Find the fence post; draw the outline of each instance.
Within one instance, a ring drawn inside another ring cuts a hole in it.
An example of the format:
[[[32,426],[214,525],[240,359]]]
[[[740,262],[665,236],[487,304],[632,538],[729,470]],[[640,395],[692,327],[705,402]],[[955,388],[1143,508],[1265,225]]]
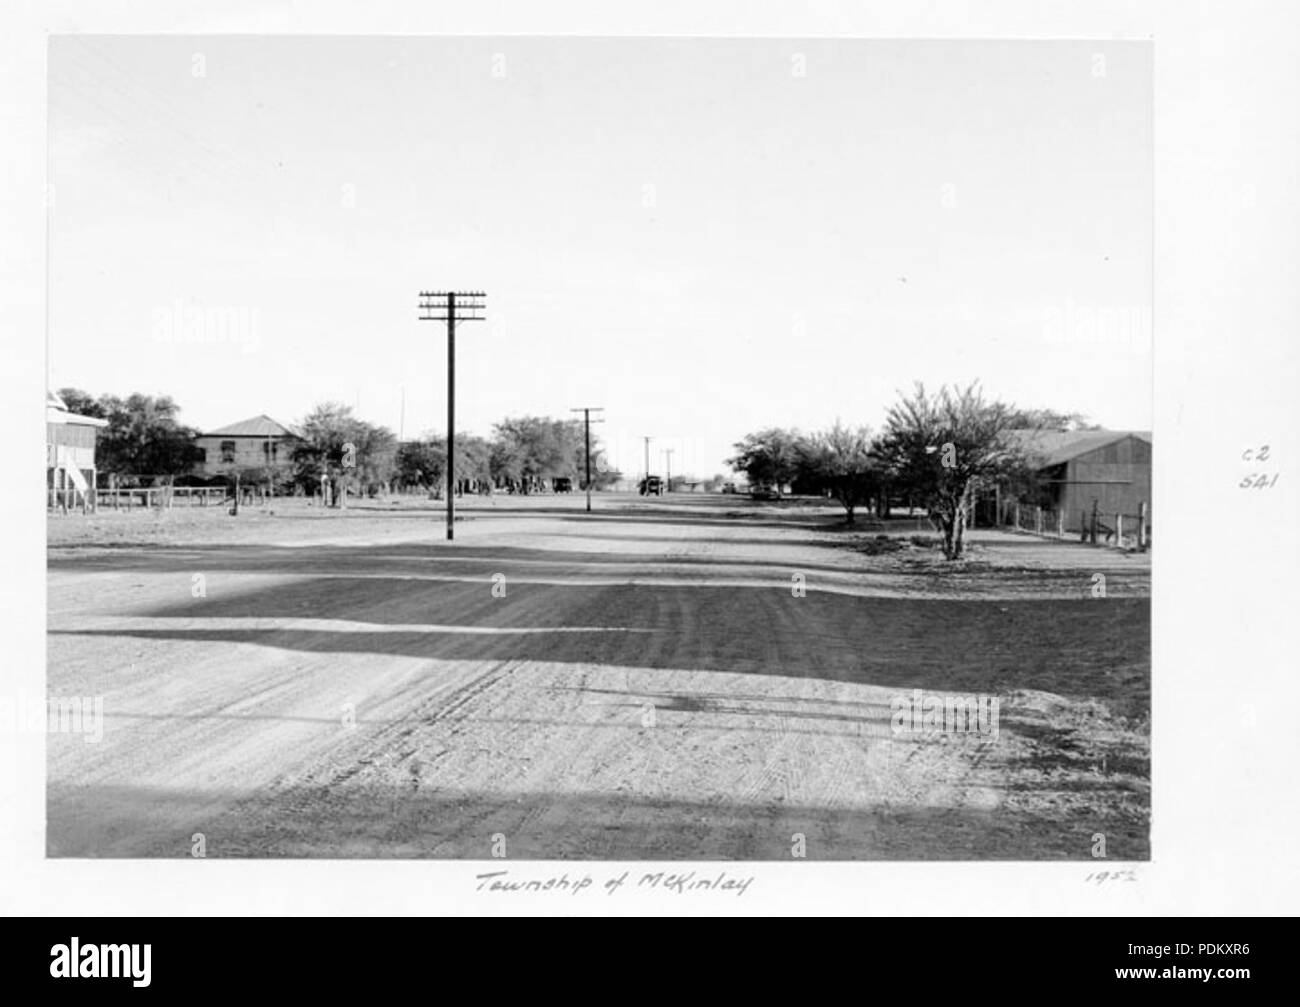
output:
[[[1056,510],[1056,532],[1058,538],[1064,538],[1064,514],[1063,510]]]
[[[1014,506],[1014,529],[1019,532],[1020,529],[1020,505],[1017,501]]]
[[[1117,547],[1123,549],[1123,514],[1117,512],[1116,517],[1116,523],[1115,530]]]
[[[1043,516],[1041,506],[1036,506],[1035,523],[1035,531],[1037,535],[1041,536],[1043,532]]]
[[[1138,546],[1140,551],[1145,551],[1147,544],[1147,503],[1143,501],[1139,504],[1138,527]]]
[[[1098,506],[1098,503],[1096,499],[1093,499],[1092,508],[1090,524],[1090,544],[1095,546],[1097,543]]]

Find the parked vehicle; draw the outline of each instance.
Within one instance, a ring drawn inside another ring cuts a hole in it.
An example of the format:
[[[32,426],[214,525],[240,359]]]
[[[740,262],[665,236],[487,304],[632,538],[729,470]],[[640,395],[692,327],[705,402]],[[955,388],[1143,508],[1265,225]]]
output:
[[[724,494],[735,494],[738,492],[736,484],[733,482],[727,482],[722,485],[721,492]]]
[[[658,476],[650,476],[640,481],[638,491],[642,496],[651,495],[662,496],[664,489],[664,480]]]
[[[780,500],[780,495],[779,491],[775,486],[761,484],[752,486],[750,490],[751,499],[756,500]]]

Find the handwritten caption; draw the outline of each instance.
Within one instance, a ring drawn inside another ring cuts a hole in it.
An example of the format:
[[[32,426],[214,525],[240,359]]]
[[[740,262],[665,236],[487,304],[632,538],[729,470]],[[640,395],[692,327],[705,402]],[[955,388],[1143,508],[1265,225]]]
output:
[[[1135,870],[1112,870],[1106,871],[1092,872],[1085,878],[1085,882],[1093,882],[1099,885],[1108,882],[1121,881],[1135,882],[1139,880]]]
[[[545,893],[575,896],[588,892],[602,892],[609,897],[623,891],[649,892],[653,891],[666,892],[678,895],[720,893],[744,896],[755,876],[735,876],[726,871],[715,872],[645,872],[636,876],[630,871],[599,877],[589,872],[528,877],[505,870],[476,874],[477,891],[504,893]]]
[[[1277,482],[1281,471],[1274,472],[1264,471],[1262,472],[1252,472],[1243,477],[1238,484],[1240,489],[1257,489],[1272,488]],[[1251,448],[1244,450],[1241,457],[1243,462],[1254,465],[1266,465],[1270,463],[1270,446],[1266,444],[1257,449]]]

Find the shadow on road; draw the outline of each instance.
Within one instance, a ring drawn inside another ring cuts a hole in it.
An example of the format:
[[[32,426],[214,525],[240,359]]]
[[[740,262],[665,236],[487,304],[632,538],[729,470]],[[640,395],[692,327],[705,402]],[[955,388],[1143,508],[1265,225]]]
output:
[[[980,600],[863,597],[814,591],[800,598],[781,588],[692,584],[511,584],[505,597],[493,597],[491,584],[340,575],[275,584],[223,596],[214,587],[207,596],[140,614],[155,620],[177,619],[176,627],[52,630],[50,634],[255,644],[314,653],[374,653],[454,661],[515,660],[684,669],[815,678],[906,688],[938,689],[994,694],[1016,689],[1042,690],[1072,697],[1103,699],[1117,714],[1134,715],[1149,709],[1150,607],[1147,598]],[[345,620],[351,627],[203,627],[204,620]],[[537,630],[529,633],[490,632],[514,627]],[[596,632],[563,632],[581,626]]]
[[[806,835],[808,860],[1090,860],[1094,823],[1001,808],[995,811],[942,808],[855,810],[687,801],[636,793],[485,793],[355,785],[341,787],[287,786],[266,794],[192,793],[161,788],[106,786],[84,788],[48,787],[47,856],[191,858],[196,834],[202,834],[206,858],[398,858],[473,859],[487,862],[475,874],[503,871],[522,877],[521,860],[726,860],[791,862],[792,836]],[[1107,855],[1116,860],[1144,860],[1150,857],[1145,822],[1108,822]],[[507,860],[493,861],[493,835],[507,836]],[[561,875],[563,868],[533,865],[527,876]]]

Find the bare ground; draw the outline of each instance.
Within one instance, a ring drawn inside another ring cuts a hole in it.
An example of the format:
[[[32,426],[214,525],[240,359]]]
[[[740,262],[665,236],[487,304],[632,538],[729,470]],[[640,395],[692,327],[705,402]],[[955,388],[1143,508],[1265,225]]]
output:
[[[789,859],[802,836],[810,859],[1089,859],[1095,833],[1104,833],[1111,859],[1149,857],[1149,556],[977,530],[968,560],[946,564],[912,520],[843,530],[833,509],[710,497],[651,500],[600,494],[590,516],[578,496],[466,501],[454,544],[445,542],[441,514],[431,503],[398,503],[331,512],[289,503],[230,516],[219,508],[49,518],[49,693],[54,696],[103,696],[106,722],[101,742],[61,733],[49,737],[47,850],[51,856],[187,857],[199,832],[211,857],[488,857],[501,842],[512,859]],[[894,731],[895,702],[915,691],[993,696],[1001,703],[996,734]]]

